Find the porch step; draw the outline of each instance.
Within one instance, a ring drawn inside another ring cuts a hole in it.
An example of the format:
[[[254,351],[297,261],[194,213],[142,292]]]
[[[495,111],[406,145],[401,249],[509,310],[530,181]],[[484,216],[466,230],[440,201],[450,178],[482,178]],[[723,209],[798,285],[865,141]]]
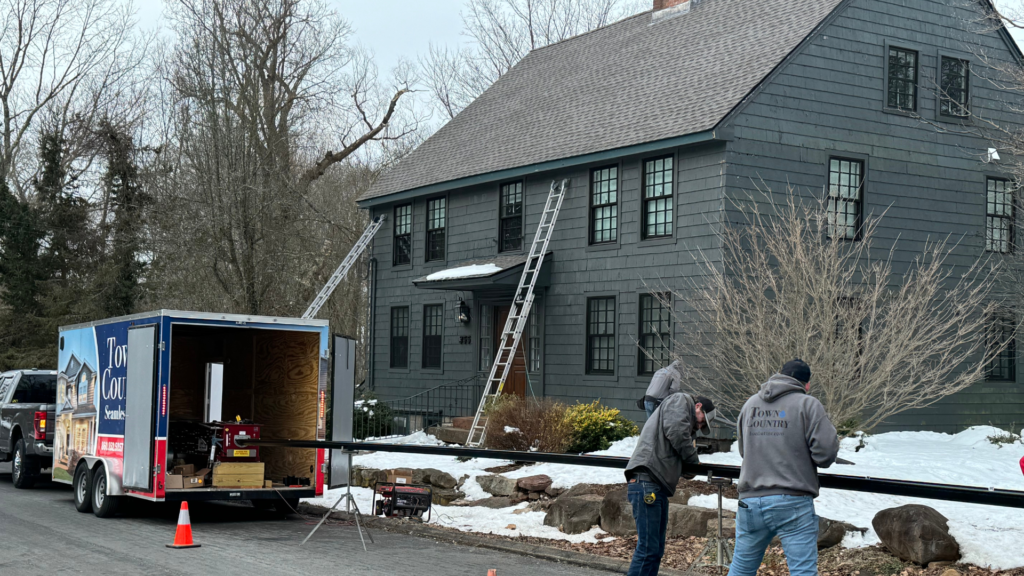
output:
[[[453,417],[451,423],[451,427],[458,429],[467,430],[471,428],[474,418],[473,416],[466,416],[464,417]],[[479,425],[486,425],[486,417],[482,417]]]
[[[440,440],[447,443],[454,444],[465,445],[468,439],[469,431],[468,429],[457,428],[446,426],[440,427],[432,427],[427,429],[426,433],[436,437]]]

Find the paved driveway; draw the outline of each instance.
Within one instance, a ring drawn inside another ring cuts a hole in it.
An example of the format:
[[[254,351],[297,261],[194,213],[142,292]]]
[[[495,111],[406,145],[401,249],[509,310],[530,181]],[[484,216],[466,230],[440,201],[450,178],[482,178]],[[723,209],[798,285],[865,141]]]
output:
[[[164,547],[173,540],[178,511],[176,506],[133,501],[119,517],[105,520],[75,511],[69,486],[45,483],[32,490],[15,490],[10,481],[10,464],[0,464],[0,573],[6,576],[72,574],[115,574],[253,576],[286,574],[452,576],[486,576],[488,568],[496,568],[499,576],[542,576],[596,574],[591,570],[493,551],[437,542],[424,538],[374,531],[375,544],[368,544],[370,551],[364,554],[355,526],[325,525],[305,546],[298,546],[315,521],[294,515],[285,520],[241,504],[190,504],[195,541],[203,546],[197,549],[174,550]]]

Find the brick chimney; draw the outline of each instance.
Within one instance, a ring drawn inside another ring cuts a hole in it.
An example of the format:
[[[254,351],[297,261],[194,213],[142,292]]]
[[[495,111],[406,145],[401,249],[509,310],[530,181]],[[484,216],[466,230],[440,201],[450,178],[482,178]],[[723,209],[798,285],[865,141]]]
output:
[[[683,4],[689,0],[653,0],[653,8],[656,12],[667,8],[671,8],[678,5]]]

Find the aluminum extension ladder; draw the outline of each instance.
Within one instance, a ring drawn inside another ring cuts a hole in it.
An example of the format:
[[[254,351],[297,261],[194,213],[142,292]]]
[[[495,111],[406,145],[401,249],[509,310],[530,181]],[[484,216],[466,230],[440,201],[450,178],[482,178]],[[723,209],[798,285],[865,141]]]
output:
[[[352,248],[341,264],[309,306],[302,316],[303,320],[314,318],[329,298],[338,285],[345,277],[358,258],[369,244],[371,240],[383,224],[386,216],[382,214],[374,218]]]
[[[478,447],[483,444],[486,426],[479,424],[489,399],[496,398],[501,394],[528,319],[534,298],[534,289],[569,182],[566,178],[560,183],[553,181],[517,288],[510,311],[503,330],[492,366],[484,388],[483,394],[468,435],[466,445],[470,447]]]

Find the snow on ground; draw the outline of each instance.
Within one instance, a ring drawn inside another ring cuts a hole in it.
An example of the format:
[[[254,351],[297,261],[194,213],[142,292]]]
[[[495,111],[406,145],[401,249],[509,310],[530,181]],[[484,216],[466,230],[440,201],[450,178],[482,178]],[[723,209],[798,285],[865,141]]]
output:
[[[492,263],[480,264],[464,266],[444,270],[430,274],[424,279],[427,281],[433,281],[462,278],[466,278],[489,275],[501,271],[502,268]]]
[[[541,538],[565,540],[576,543],[585,542],[592,543],[614,539],[610,537],[600,541],[595,535],[604,532],[596,527],[582,534],[572,535],[564,534],[557,529],[543,524],[545,513],[536,511],[515,513],[528,505],[524,502],[516,506],[496,510],[478,506],[433,506],[429,524],[458,529],[464,532],[487,533],[506,536],[528,536]],[[352,492],[356,505],[365,516],[372,512],[373,490],[368,488],[352,487]],[[328,491],[325,486],[325,494],[321,497],[302,500],[307,503],[331,508],[345,492],[344,487]],[[345,502],[336,509],[345,511]]]
[[[1003,431],[990,427],[975,427],[955,435],[926,432],[895,432],[865,437],[865,447],[856,452],[859,439],[845,439],[838,455],[856,465],[835,465],[823,472],[838,474],[1024,490],[1024,479],[1017,461],[1024,455],[1024,443],[994,446],[987,438]],[[950,531],[960,544],[964,562],[1001,569],[1024,566],[1024,527],[1019,510],[1006,508],[825,489],[815,502],[818,515],[868,529],[867,535],[849,534],[842,544],[851,548],[879,543],[870,521],[882,509],[913,503],[931,506],[949,519]],[[567,535],[543,524],[543,512],[512,513],[523,505],[498,510],[468,506],[435,506],[433,523],[468,531],[514,536],[523,535],[580,542],[593,542],[598,528],[581,535]],[[469,475],[462,488],[470,501],[488,497],[474,477],[487,474],[483,469],[504,465],[509,461],[476,459],[459,463],[454,457],[388,453],[380,452],[353,457],[356,465],[373,468],[437,468],[458,477]],[[529,466],[504,474],[511,479],[546,473],[557,487],[566,488],[580,483],[611,484],[624,482],[622,470],[546,463]],[[594,455],[630,456],[636,443],[636,437],[616,442],[611,448]],[[732,452],[700,456],[703,462],[739,465],[742,461],[735,447]],[[421,432],[408,437],[381,441],[428,445],[442,444],[435,438]],[[370,512],[371,489],[352,488],[363,513]],[[692,496],[690,505],[717,508],[717,495]],[[320,498],[306,501],[329,506],[342,494],[337,489]],[[736,501],[726,499],[723,507],[736,511]]]
[[[838,457],[851,461],[856,465],[835,465],[821,472],[846,475],[921,481],[1024,491],[1024,479],[1018,461],[1024,454],[1024,443],[999,446],[991,443],[987,438],[1004,432],[996,428],[981,425],[954,435],[930,432],[894,432],[865,437],[865,448],[855,452],[859,439],[843,439]],[[964,562],[1006,570],[1024,565],[1024,524],[1018,509],[828,489],[822,489],[815,503],[817,515],[869,529],[865,535],[848,535],[843,544],[848,547],[868,546],[879,542],[870,522],[879,510],[908,504],[921,504],[934,508],[949,519],[950,532],[960,544]],[[741,459],[735,446],[732,452],[701,456],[703,462],[740,465]],[[697,496],[690,499],[690,505],[717,508],[717,496]],[[735,500],[725,502],[724,507],[736,511]]]

